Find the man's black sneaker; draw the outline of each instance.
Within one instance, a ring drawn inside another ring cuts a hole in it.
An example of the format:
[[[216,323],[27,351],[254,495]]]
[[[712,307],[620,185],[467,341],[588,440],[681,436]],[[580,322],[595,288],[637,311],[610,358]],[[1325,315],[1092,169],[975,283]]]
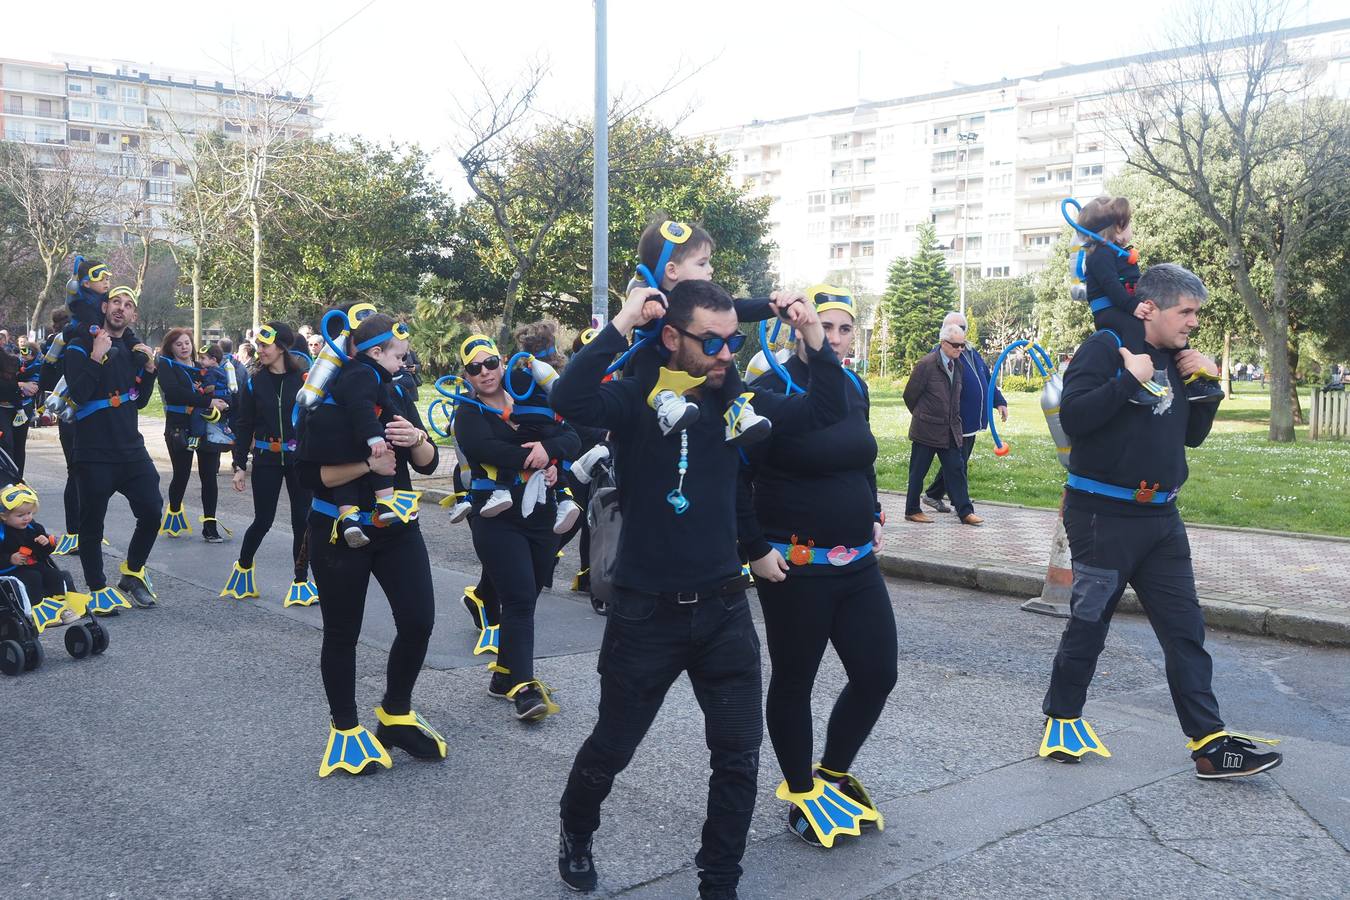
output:
[[[594,865],[592,853],[592,835],[571,834],[560,826],[558,857],[558,869],[561,879],[569,889],[580,892],[592,892],[597,886],[598,878]]]
[[[1207,747],[1193,753],[1197,777],[1203,779],[1219,779],[1249,776],[1279,766],[1283,756],[1277,752],[1259,752],[1252,741],[1232,735],[1227,735],[1210,743]]]
[[[515,710],[515,716],[518,720],[533,722],[544,718],[548,713],[548,706],[542,693],[536,685],[531,684],[518,691],[513,699]]]
[[[947,513],[952,511],[951,507],[947,505],[941,497],[931,497],[926,494],[921,497],[922,504],[939,513]]]
[[[216,519],[206,519],[202,525],[202,536],[205,541],[209,543],[224,543],[224,538],[219,532]]]
[[[134,606],[143,609],[155,608],[158,604],[155,597],[141,579],[128,575],[123,575],[117,585],[118,590],[125,594]]]
[[[790,805],[787,822],[788,830],[810,845],[821,848],[821,843],[805,814],[795,805]]]
[[[489,695],[499,699],[506,699],[510,690],[514,687],[514,683],[510,676],[500,672],[494,672],[491,677],[487,690]]]
[[[1221,384],[1216,380],[1204,377],[1197,377],[1185,385],[1187,400],[1194,403],[1218,403],[1226,398]]]

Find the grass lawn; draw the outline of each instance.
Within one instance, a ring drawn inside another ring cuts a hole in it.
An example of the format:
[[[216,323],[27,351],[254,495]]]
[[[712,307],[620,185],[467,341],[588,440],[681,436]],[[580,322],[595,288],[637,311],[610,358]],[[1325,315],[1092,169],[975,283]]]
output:
[[[1190,476],[1177,502],[1183,516],[1191,522],[1350,536],[1350,442],[1307,441],[1307,427],[1298,427],[1296,444],[1273,444],[1267,440],[1269,396],[1259,385],[1240,383],[1234,396],[1222,404],[1213,429],[1202,447],[1189,451]],[[982,433],[969,464],[973,498],[1052,508],[1058,505],[1066,471],[1058,464],[1036,393],[1009,394],[1009,421],[1000,426],[1000,435],[1012,448],[1009,456],[994,457],[992,439]],[[881,447],[876,468],[880,487],[904,491],[907,485],[909,417],[898,387],[879,383],[872,387],[872,426]]]

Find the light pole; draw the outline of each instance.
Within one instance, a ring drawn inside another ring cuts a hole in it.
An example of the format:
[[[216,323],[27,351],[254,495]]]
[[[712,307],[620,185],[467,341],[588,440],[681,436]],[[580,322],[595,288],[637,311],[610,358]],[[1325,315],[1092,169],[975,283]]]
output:
[[[593,168],[593,233],[592,240],[593,260],[592,283],[592,327],[599,329],[607,323],[608,289],[608,188],[607,57],[607,0],[594,0],[595,14],[595,74]]]
[[[964,169],[962,203],[963,238],[962,242],[959,305],[960,312],[964,317],[966,313],[966,305],[965,301],[967,270],[968,220],[968,203],[970,156],[971,151],[969,146],[978,140],[978,134],[974,132],[960,132],[957,137],[959,143],[964,149]]]

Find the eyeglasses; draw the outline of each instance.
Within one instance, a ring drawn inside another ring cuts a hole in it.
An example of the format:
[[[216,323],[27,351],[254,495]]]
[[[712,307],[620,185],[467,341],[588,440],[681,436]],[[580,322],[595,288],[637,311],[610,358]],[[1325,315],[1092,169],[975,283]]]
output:
[[[466,363],[464,367],[467,374],[473,376],[479,376],[484,369],[490,370],[496,370],[501,364],[501,357],[495,355],[486,358],[480,362],[470,363]]]
[[[673,329],[682,335],[701,342],[704,354],[710,357],[714,357],[718,355],[724,346],[733,354],[739,351],[744,345],[747,338],[745,334],[738,331],[727,337],[716,336],[706,337],[696,335],[675,326],[671,325]]]

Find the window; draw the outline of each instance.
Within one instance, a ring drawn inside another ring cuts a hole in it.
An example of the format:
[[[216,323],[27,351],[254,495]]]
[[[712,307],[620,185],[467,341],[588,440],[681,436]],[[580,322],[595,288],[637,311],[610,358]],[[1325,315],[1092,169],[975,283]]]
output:
[[[807,200],[808,210],[809,213],[816,213],[823,212],[825,208],[825,196],[824,192],[813,192],[808,194]]]
[[[848,246],[847,244],[832,244],[830,250],[830,259],[842,259],[847,258]]]
[[[110,85],[100,84],[95,86],[94,92],[97,97],[104,98],[110,98],[112,94]]]
[[[832,193],[831,200],[831,205],[841,205],[850,203],[851,197],[850,192],[846,191],[837,191]]]
[[[37,99],[37,115],[50,118],[53,114],[53,102],[49,99]]]
[[[38,125],[36,129],[36,140],[43,143],[65,143],[61,133],[60,129],[49,125]]]
[[[187,166],[181,163],[175,163],[174,168],[174,174],[178,176],[186,176],[190,174]]]
[[[86,101],[71,101],[69,105],[70,118],[75,119],[88,120],[92,119],[91,110],[92,108],[90,103]]]
[[[866,258],[870,258],[874,256],[874,242],[863,242],[858,245],[859,249],[857,255]]]
[[[79,82],[72,81],[68,83],[68,93],[73,94],[82,94],[86,92],[85,86]]]
[[[241,109],[240,103],[238,99],[226,99],[222,101],[221,108],[224,113],[236,115],[240,113]]]
[[[1033,127],[1048,125],[1049,120],[1049,110],[1036,110],[1031,112],[1029,120],[1029,124]]]
[[[900,222],[900,213],[883,213],[880,218],[882,233],[894,233],[899,230]]]
[[[91,133],[88,129],[78,128],[69,128],[69,140],[73,143],[91,143]]]
[[[125,148],[138,148],[140,145],[140,139],[138,135],[130,134],[123,134],[121,140],[121,145]]]
[[[1083,166],[1079,168],[1079,177],[1084,178],[1101,177],[1103,173],[1103,166],[1099,164],[1095,165]]]
[[[121,108],[122,121],[134,124],[144,124],[146,119],[146,114],[144,109],[125,106]]]
[[[1098,152],[1102,150],[1102,141],[1100,137],[1080,139],[1076,150],[1080,153]]]
[[[110,134],[106,132],[98,132],[96,142],[99,145],[103,145],[105,146],[110,145]]]
[[[1061,123],[1068,122],[1072,117],[1073,107],[1069,105],[1065,105],[1058,108],[1058,118]]]
[[[823,237],[825,232],[825,223],[822,221],[816,221],[808,224],[807,232],[809,237],[816,238]]]
[[[1066,168],[1055,171],[1054,176],[1055,183],[1068,183],[1072,181],[1072,168]]]
[[[151,167],[151,177],[164,178],[168,176],[169,172],[169,163],[162,161],[155,161]]]
[[[1049,248],[1053,242],[1053,235],[1034,235],[1027,238],[1026,242],[1026,246],[1030,248]]]
[[[850,145],[850,136],[846,135],[833,135],[831,142],[831,149],[834,151],[840,151],[849,149]]]
[[[224,131],[228,133],[241,133],[242,129],[240,125],[228,121],[224,123]]]
[[[985,277],[990,278],[1003,278],[1009,276],[1009,266],[992,266],[985,269]]]
[[[872,174],[876,169],[876,158],[868,158],[861,161],[861,170],[863,174]]]
[[[171,202],[173,194],[173,183],[169,181],[164,181],[150,180],[147,186],[147,197],[151,200],[161,202]]]
[[[141,103],[141,90],[137,87],[127,86],[123,85],[121,89],[121,100],[125,103]]]
[[[9,93],[5,98],[5,113],[15,115],[23,115],[24,111],[23,98]]]
[[[97,108],[98,116],[99,121],[106,122],[116,121],[117,107],[113,105],[100,103]]]

